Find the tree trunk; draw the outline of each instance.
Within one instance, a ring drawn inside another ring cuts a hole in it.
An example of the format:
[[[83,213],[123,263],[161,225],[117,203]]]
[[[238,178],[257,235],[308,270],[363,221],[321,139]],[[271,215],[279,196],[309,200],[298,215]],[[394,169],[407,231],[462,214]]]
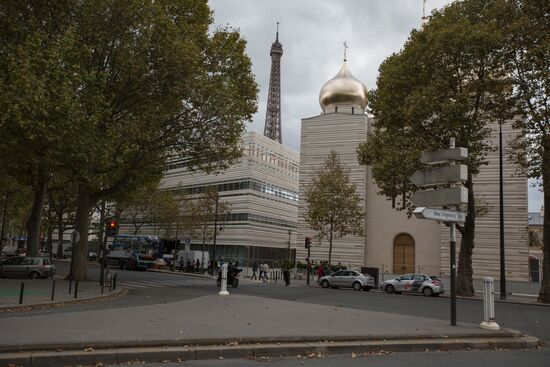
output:
[[[41,168],[39,170],[38,184],[34,188],[34,199],[30,215],[27,222],[27,228],[28,232],[26,254],[28,256],[38,256],[41,224],[42,218],[42,212],[43,210],[47,192],[48,178],[48,173],[45,169]]]
[[[0,238],[0,244],[3,245],[5,244],[4,241],[6,224],[7,220],[7,211],[10,193],[10,191],[6,190],[5,198],[4,203],[2,216],[2,220]]]
[[[57,215],[57,220],[58,238],[58,242],[57,253],[56,255],[58,259],[60,259],[64,258],[63,238],[64,232],[63,216],[63,212],[58,210]]]
[[[548,136],[543,141],[543,150],[542,169],[544,213],[543,236],[543,270],[541,286],[538,299],[537,301],[543,303],[550,303],[550,136]]]
[[[51,262],[53,254],[52,255],[53,247],[53,238],[52,240],[53,232],[53,226],[51,223],[48,225],[47,234],[47,246],[48,254],[50,262]]]
[[[329,259],[328,257],[329,272],[331,272],[331,258],[332,254],[333,236],[333,227],[332,220],[330,224],[329,241]]]
[[[77,207],[75,221],[75,229],[78,233],[80,238],[77,242],[72,244],[72,255],[70,272],[67,278],[72,280],[85,281],[87,277],[88,234],[90,212],[92,203],[90,194],[88,188],[81,184],[79,188],[77,200]]]
[[[472,180],[472,176],[469,172],[466,185],[468,189],[468,206],[465,224],[461,242],[459,257],[457,277],[457,287],[456,291],[457,295],[470,297],[474,296],[472,258],[474,246],[475,230],[475,208],[474,193]]]

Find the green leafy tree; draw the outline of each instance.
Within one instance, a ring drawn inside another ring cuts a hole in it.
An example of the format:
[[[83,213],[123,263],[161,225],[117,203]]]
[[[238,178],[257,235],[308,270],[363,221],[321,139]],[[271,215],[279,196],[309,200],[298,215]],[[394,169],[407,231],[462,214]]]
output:
[[[1,106],[9,112],[0,123],[12,137],[22,136],[12,147],[36,145],[37,154],[22,156],[26,165],[32,164],[47,178],[59,165],[68,170],[77,187],[75,228],[81,234],[79,242],[74,245],[69,278],[83,280],[86,276],[87,242],[91,208],[99,201],[159,180],[168,159],[179,157],[191,170],[198,167],[207,171],[224,168],[241,155],[238,143],[246,122],[256,110],[257,87],[253,77],[250,60],[245,53],[246,44],[237,31],[230,28],[210,29],[212,16],[206,0],[114,1],[64,1],[48,7],[11,1],[2,9],[2,40],[10,47],[2,46],[2,80],[0,84]],[[29,94],[23,101],[19,96]]]
[[[316,171],[311,182],[305,190],[305,200],[308,206],[305,218],[307,225],[316,232],[316,238],[320,242],[326,239],[329,244],[329,252],[328,263],[330,268],[332,257],[333,240],[338,239],[350,234],[362,236],[364,232],[364,221],[365,215],[361,201],[356,191],[356,186],[350,182],[349,171],[341,161],[338,153],[332,150],[326,159],[322,168]]]
[[[550,98],[550,79],[548,73],[550,69],[550,23],[548,19],[550,12],[550,6],[549,1],[525,0],[498,1],[499,19],[505,37],[504,48],[506,59],[506,66],[512,78],[515,87],[517,102],[516,114],[521,117],[515,120],[514,127],[522,132],[514,144],[515,152],[514,158],[517,163],[523,167],[530,178],[536,179],[544,194],[543,255],[543,273],[538,302],[550,303]]]
[[[501,28],[495,17],[497,13],[492,0],[474,1],[467,0],[453,3],[439,11],[434,11],[429,22],[420,30],[413,30],[402,50],[386,59],[380,67],[376,91],[372,92],[370,105],[376,118],[375,131],[358,149],[359,162],[371,166],[374,179],[382,194],[394,199],[401,198],[399,209],[407,208],[410,195],[417,189],[407,178],[420,167],[419,157],[421,152],[447,148],[451,137],[456,138],[456,145],[468,148],[469,158],[464,162],[468,167],[468,180],[462,184],[468,189],[468,204],[465,224],[457,226],[462,236],[459,256],[457,294],[465,296],[474,296],[472,260],[474,245],[476,217],[484,212],[484,205],[476,205],[473,177],[478,174],[488,152],[495,149],[487,143],[491,132],[489,123],[500,122],[512,117],[512,84],[503,62],[502,48],[504,36]]]

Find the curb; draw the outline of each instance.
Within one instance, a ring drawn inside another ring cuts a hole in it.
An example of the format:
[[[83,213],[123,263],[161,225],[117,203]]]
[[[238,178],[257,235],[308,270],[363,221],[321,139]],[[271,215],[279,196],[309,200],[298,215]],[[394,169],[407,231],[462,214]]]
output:
[[[91,347],[69,351],[64,351],[60,349],[56,351],[35,351],[3,353],[0,357],[0,365],[15,364],[19,366],[39,366],[44,367],[59,366],[115,364],[130,362],[151,363],[158,362],[217,359],[230,358],[247,358],[252,359],[266,357],[291,356],[319,356],[329,354],[355,353],[360,354],[424,351],[435,350],[443,351],[467,349],[484,349],[505,348],[510,349],[533,348],[539,346],[539,339],[523,334],[513,336],[473,337],[456,337],[450,338],[443,336],[431,338],[374,339],[336,340],[326,340],[322,341],[314,340],[304,341],[296,340],[275,342],[274,340],[260,343],[251,342],[242,344],[237,341],[228,342],[221,344],[189,345],[180,341],[178,345],[140,346],[138,342],[131,346],[97,350]]]
[[[119,297],[127,294],[129,290],[121,286],[118,291],[113,291],[112,293],[105,295],[100,295],[95,297],[76,299],[72,299],[64,301],[49,303],[34,304],[0,307],[0,313],[8,313],[23,312],[30,311],[36,309],[42,309],[62,307],[66,305],[75,304],[90,304],[108,301]]]

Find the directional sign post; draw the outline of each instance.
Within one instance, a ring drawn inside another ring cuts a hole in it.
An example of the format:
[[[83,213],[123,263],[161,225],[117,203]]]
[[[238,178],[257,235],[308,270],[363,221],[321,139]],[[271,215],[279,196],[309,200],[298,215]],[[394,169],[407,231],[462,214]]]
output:
[[[438,221],[445,222],[457,222],[461,223],[465,222],[465,213],[458,211],[443,210],[431,208],[422,207],[418,207],[412,212],[416,217],[420,219],[425,219]]]
[[[418,187],[436,188],[428,190],[415,192],[410,200],[416,207],[413,213],[417,218],[440,221],[450,223],[450,250],[451,304],[451,325],[456,326],[456,239],[456,222],[465,222],[465,214],[459,211],[437,209],[432,207],[457,207],[468,203],[468,189],[457,185],[467,180],[468,176],[467,165],[455,164],[455,161],[461,161],[468,157],[467,148],[455,147],[455,139],[451,138],[449,149],[423,153],[420,159],[423,164],[434,165],[448,163],[448,165],[433,167],[417,171],[409,179]],[[443,188],[437,187],[443,185],[447,186]]]

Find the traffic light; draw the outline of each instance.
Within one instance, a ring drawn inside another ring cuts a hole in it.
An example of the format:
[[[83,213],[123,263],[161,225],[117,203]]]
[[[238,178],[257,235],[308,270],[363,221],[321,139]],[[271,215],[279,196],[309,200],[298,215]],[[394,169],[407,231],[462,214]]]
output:
[[[106,221],[106,235],[109,237],[113,237],[117,235],[118,231],[118,224],[116,220],[112,219]]]
[[[311,247],[311,241],[312,241],[311,237],[305,237],[305,247],[306,249]]]

